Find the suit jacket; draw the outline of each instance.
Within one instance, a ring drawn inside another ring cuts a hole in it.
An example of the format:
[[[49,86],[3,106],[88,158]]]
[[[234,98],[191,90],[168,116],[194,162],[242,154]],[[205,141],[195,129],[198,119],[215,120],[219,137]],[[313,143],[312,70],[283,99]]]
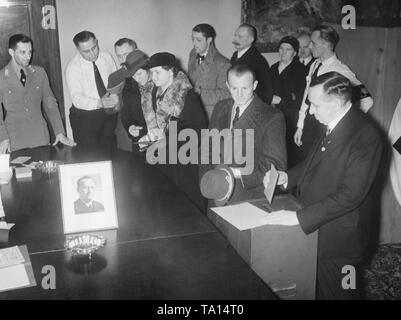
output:
[[[243,129],[241,133],[242,145],[241,149],[233,147],[233,154],[238,153],[246,154],[246,133],[245,129],[254,129],[254,145],[251,147],[254,152],[254,165],[252,173],[248,175],[242,175],[243,188],[236,188],[236,190],[241,190],[232,197],[231,202],[234,202],[253,198],[263,196],[263,177],[273,163],[278,170],[287,168],[287,161],[285,135],[285,122],[283,114],[278,110],[266,104],[259,98],[255,95],[254,99],[234,125],[232,129]],[[217,104],[213,112],[210,123],[209,129],[216,129],[220,131],[224,129],[230,128],[232,112],[234,102],[231,98],[222,101]],[[221,141],[220,154],[220,162],[226,164],[231,167],[239,168],[243,166],[237,163],[229,164],[224,157],[223,141]],[[209,158],[209,165],[204,165],[200,166],[200,176],[213,168],[212,161],[212,156],[210,153]],[[242,184],[237,178],[236,185]],[[231,158],[235,159],[235,155]]]
[[[51,125],[55,135],[65,132],[56,100],[50,87],[48,78],[44,69],[38,66],[28,66],[26,69],[26,83],[25,88],[21,83],[10,62],[7,66],[0,71],[0,142],[9,138],[12,151],[25,148],[32,148],[49,144],[50,140],[49,130],[45,119],[42,113],[42,106]],[[1,104],[3,104],[6,113],[4,121]]]
[[[84,203],[81,199],[77,199],[74,203],[74,206],[75,214],[82,214],[89,213],[100,212],[104,211],[104,207],[101,203],[96,201],[92,201],[92,205],[90,208],[84,204]]]
[[[374,127],[364,115],[358,110],[351,108],[321,145],[321,140],[317,141],[305,161],[297,166],[289,170],[288,175],[289,179],[288,188],[297,187],[297,195],[305,207],[296,213],[301,227],[306,234],[319,230],[318,257],[341,258],[361,258],[363,251],[362,222],[370,219],[368,211],[361,210],[373,183],[381,157],[382,148],[380,138]]]
[[[258,85],[255,91],[259,98],[265,103],[270,104],[272,100],[273,95],[272,82],[270,73],[269,69],[269,65],[265,58],[261,55],[253,44],[239,59],[237,58],[238,52],[234,52],[234,53],[231,59],[231,64],[245,64],[255,72]]]

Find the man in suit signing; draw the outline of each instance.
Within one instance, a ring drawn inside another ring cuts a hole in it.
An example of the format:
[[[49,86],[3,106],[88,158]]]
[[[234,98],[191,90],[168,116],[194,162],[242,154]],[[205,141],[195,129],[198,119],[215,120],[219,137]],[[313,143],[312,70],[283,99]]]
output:
[[[263,102],[254,92],[257,86],[257,81],[251,68],[245,65],[236,65],[227,70],[227,85],[233,98],[226,99],[219,102],[214,109],[209,126],[209,130],[217,129],[220,133],[227,129],[234,133],[234,142],[236,133],[240,133],[241,144],[234,144],[231,150],[232,158],[227,154],[223,145],[220,146],[220,163],[231,167],[237,184],[231,199],[231,203],[254,198],[263,197],[263,175],[273,164],[277,168],[284,171],[287,166],[287,160],[285,134],[285,123],[284,116],[281,111]],[[235,162],[239,155],[246,155],[250,147],[253,151],[253,169],[249,173],[243,165]],[[214,165],[202,165],[200,169],[200,176],[215,167]],[[248,146],[247,130],[252,130],[254,135],[253,145]],[[212,157],[216,155],[209,154],[209,164],[212,163]],[[226,159],[234,159],[232,163]]]
[[[82,176],[77,182],[77,190],[80,197],[74,203],[75,214],[80,214],[89,213],[100,212],[104,211],[104,207],[102,203],[98,202],[93,199],[94,195],[95,186],[95,182],[93,178],[89,176]]]
[[[282,211],[271,213],[267,219],[269,224],[292,225],[299,225],[306,234],[318,231],[318,252],[317,299],[349,299],[360,298],[359,285],[350,289],[343,288],[344,267],[351,266],[355,268],[358,275],[358,266],[363,256],[363,222],[367,221],[369,213],[363,208],[377,171],[381,156],[382,147],[379,135],[362,112],[356,108],[352,108],[351,99],[352,92],[350,80],[336,72],[329,72],[318,77],[311,82],[308,96],[311,103],[310,111],[320,123],[327,127],[326,133],[315,143],[306,159],[287,173],[280,171],[278,184],[290,189],[296,187],[297,195],[304,206],[298,212]],[[268,184],[270,172],[267,172],[263,183]]]

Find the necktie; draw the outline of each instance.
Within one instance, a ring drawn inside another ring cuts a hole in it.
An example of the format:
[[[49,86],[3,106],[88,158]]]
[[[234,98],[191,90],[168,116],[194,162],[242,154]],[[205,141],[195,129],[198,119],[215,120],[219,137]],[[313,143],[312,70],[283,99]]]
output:
[[[205,56],[203,55],[197,54],[196,58],[198,62],[198,64],[202,64],[200,63],[203,62],[205,58]]]
[[[20,81],[25,88],[26,80],[26,75],[23,69],[21,69],[20,72]]]
[[[326,145],[331,143],[330,142],[328,139],[328,137],[331,132],[330,127],[328,126],[326,126],[326,130],[325,135],[322,140],[321,145],[321,150],[323,153],[326,149]]]
[[[317,64],[317,68],[316,66],[311,79],[313,81],[316,77],[317,79],[318,73],[318,72],[322,64],[319,62]]]
[[[329,126],[326,126],[326,134],[325,132],[326,137],[330,134],[331,130]]]
[[[96,85],[99,96],[101,98],[105,95],[107,91],[104,84],[99,71],[94,61],[93,62],[94,72]]]
[[[233,121],[232,122],[232,128],[237,121],[238,121],[239,117],[239,111],[240,111],[238,106],[237,105]]]

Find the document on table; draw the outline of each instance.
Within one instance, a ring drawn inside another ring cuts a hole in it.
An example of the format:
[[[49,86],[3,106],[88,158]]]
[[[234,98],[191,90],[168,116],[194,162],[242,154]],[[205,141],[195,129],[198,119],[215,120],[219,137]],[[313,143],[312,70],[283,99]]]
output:
[[[14,265],[22,263],[25,261],[18,247],[16,246],[12,247],[3,249],[0,250],[0,268],[8,267]]]
[[[30,282],[28,275],[25,268],[24,264],[21,264],[6,268],[0,268],[0,292],[12,289],[29,286]]]
[[[266,218],[269,213],[258,208],[250,203],[246,202],[240,204],[222,207],[211,208],[214,212],[237,228],[241,231],[261,226],[266,225]]]
[[[33,286],[37,285],[33,274],[32,266],[30,261],[28,252],[26,246],[5,248],[0,250],[0,292],[20,288]]]
[[[19,157],[18,157],[12,161],[11,160],[11,164],[22,164],[31,159],[31,157],[27,156],[21,156]]]

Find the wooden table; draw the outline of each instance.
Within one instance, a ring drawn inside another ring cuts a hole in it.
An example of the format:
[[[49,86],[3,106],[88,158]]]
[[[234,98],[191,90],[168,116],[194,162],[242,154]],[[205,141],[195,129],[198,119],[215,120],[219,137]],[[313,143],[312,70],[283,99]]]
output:
[[[184,194],[179,190],[156,168],[146,164],[142,158],[123,151],[108,154],[96,149],[60,147],[43,147],[29,150],[22,150],[12,154],[12,158],[23,155],[31,156],[35,160],[59,159],[69,164],[92,161],[112,160],[119,226],[117,230],[104,232],[108,239],[107,245],[99,251],[92,263],[84,264],[71,258],[71,253],[63,249],[66,237],[63,233],[58,176],[47,178],[35,170],[31,180],[22,181],[14,179],[7,185],[0,186],[7,222],[17,223],[10,231],[8,243],[0,243],[2,247],[26,244],[29,251],[37,286],[0,293],[0,299],[186,299],[271,299],[276,298],[266,284],[254,273],[210,222]],[[41,285],[44,265],[54,266],[56,273],[56,290],[44,290]]]

